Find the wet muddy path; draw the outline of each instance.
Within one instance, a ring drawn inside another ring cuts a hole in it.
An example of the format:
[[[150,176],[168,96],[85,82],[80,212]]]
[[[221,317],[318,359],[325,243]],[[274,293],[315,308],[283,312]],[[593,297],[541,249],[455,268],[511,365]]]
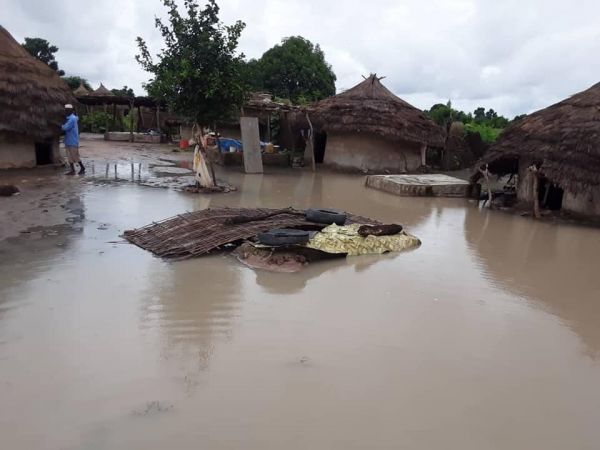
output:
[[[123,183],[108,185],[87,183],[69,193],[75,213],[66,225],[47,227],[0,242],[0,437],[5,449],[357,449],[596,449],[600,438],[600,230],[580,227],[551,225],[480,209],[464,200],[402,198],[363,188],[363,177],[289,172],[277,175],[251,176],[221,174],[240,191],[222,195],[193,195]],[[118,238],[122,231],[187,210],[225,205],[277,207],[333,206],[389,222],[401,223],[424,242],[419,250],[395,256],[354,258],[316,264],[296,274],[255,273],[224,254],[176,263],[164,262]]]

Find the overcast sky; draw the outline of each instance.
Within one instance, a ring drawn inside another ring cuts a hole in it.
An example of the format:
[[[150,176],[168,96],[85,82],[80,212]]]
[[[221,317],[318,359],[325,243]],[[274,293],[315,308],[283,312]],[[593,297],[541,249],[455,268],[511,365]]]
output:
[[[304,0],[220,0],[221,18],[227,24],[241,18],[247,24],[239,48],[248,57],[257,57],[286,36],[301,35],[321,45],[337,77],[337,91],[351,87],[362,80],[361,76],[374,72],[387,77],[383,82],[395,93],[416,106],[425,109],[436,103],[451,100],[455,107],[469,111],[478,106],[490,107],[507,116],[530,112],[553,103],[600,81],[600,0]],[[20,42],[25,36],[46,38],[60,49],[56,56],[60,67],[69,74],[84,76],[96,87],[101,81],[109,88],[127,85],[142,94],[141,84],[150,77],[133,60],[137,50],[135,39],[138,34],[147,40],[151,48],[158,50],[161,41],[152,21],[155,15],[163,16],[165,9],[160,0],[91,0],[87,1],[31,0],[1,0],[0,22]]]

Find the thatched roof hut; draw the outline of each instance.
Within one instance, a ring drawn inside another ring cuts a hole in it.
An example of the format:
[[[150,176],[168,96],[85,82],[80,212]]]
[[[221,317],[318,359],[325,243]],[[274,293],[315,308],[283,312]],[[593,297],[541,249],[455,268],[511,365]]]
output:
[[[315,160],[336,168],[354,170],[358,169],[364,172],[411,172],[426,164],[426,147],[444,147],[445,132],[421,111],[395,95],[384,86],[376,75],[372,74],[358,85],[342,93],[311,105],[306,110],[317,131],[315,142]]]
[[[372,74],[362,82],[349,90],[319,102],[308,108],[310,118],[326,132],[347,132],[368,133],[385,138],[417,143],[425,143],[430,146],[444,147],[445,138],[444,131],[420,110],[395,95],[382,84],[376,74]]]
[[[102,96],[102,97],[106,96],[108,97],[115,96],[115,94],[109,90],[101,83],[100,82],[100,86],[95,90],[91,93],[95,96]]]
[[[6,29],[0,26],[0,168],[31,167],[37,164],[47,164],[58,161],[58,138],[64,115],[64,104],[74,102],[75,100],[67,84],[48,66],[30,55],[10,34]]]
[[[518,121],[507,128],[485,156],[484,161],[491,164],[491,170],[495,169],[499,172],[509,172],[511,167],[511,162],[525,158],[537,163],[545,176],[554,182],[575,192],[585,191],[590,185],[600,185],[600,82],[590,88],[556,104],[536,112]]]
[[[78,87],[73,91],[73,94],[77,97],[82,96],[86,96],[90,94],[90,92],[84,85],[83,81],[80,81],[80,83]]]
[[[600,211],[600,82],[590,88],[558,103],[536,112],[514,123],[506,129],[484,157],[481,162],[489,164],[490,171],[498,174],[511,173],[519,173],[519,183],[524,186],[519,188],[519,196],[521,200],[530,200],[532,193],[525,188],[526,168],[534,164],[539,170],[539,174],[551,184],[564,191],[568,209],[578,212]],[[573,207],[573,201],[578,204]]]
[[[30,55],[10,34],[6,29],[0,26],[0,133],[15,133],[40,138],[47,138],[57,133],[64,117],[64,104],[74,102],[74,98],[67,84],[48,66]]]

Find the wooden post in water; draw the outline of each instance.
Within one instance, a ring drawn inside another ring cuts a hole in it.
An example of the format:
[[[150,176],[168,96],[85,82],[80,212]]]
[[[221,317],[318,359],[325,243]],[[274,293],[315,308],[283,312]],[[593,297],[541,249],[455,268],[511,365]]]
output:
[[[117,180],[117,165],[115,162],[114,166],[114,170],[115,180]]]
[[[105,178],[108,178],[109,168],[109,163],[107,163],[106,166],[106,171]]]
[[[483,175],[487,185],[488,195],[488,199],[485,201],[490,203],[487,207],[492,208],[492,195],[491,184],[489,175],[490,175],[488,164],[485,165],[485,170],[480,169],[479,167],[479,172]],[[484,203],[485,206],[485,202]]]
[[[314,150],[314,129],[311,121],[309,117],[308,113],[306,113],[306,118],[309,125],[309,134],[305,141],[306,145],[304,155],[304,161],[305,165],[310,165],[312,171],[316,171],[316,166]]]
[[[532,177],[533,204],[533,214],[534,218],[539,219],[541,218],[540,208],[539,201],[539,174],[537,166],[533,163],[528,169]]]

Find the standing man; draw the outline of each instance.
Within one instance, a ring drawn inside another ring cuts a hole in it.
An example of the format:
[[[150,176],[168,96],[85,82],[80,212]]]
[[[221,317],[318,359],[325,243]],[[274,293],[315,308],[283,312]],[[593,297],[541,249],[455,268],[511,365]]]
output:
[[[79,174],[85,173],[85,168],[81,161],[79,153],[79,142],[78,119],[74,112],[73,106],[70,104],[65,104],[66,122],[62,125],[62,129],[65,133],[65,138],[64,140],[68,162],[70,166],[70,170],[66,175],[74,175],[75,173],[74,163],[78,163],[80,168]]]

